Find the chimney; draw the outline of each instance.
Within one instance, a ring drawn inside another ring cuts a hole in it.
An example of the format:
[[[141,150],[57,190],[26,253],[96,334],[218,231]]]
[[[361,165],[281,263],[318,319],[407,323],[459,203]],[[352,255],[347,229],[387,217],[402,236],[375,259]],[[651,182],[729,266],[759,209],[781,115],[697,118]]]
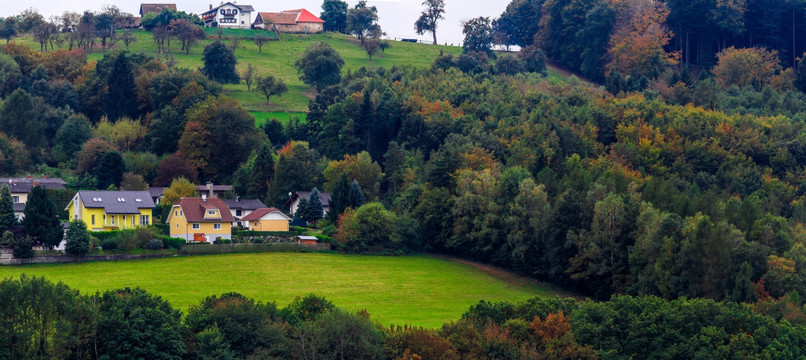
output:
[[[240,196],[236,196],[236,202],[239,202],[240,200]]]
[[[214,186],[212,182],[210,181],[209,180],[206,184],[206,186],[208,190],[208,197],[211,198],[215,198],[216,196],[214,190]]]
[[[212,4],[208,4],[209,6],[209,10],[212,10],[213,6]]]

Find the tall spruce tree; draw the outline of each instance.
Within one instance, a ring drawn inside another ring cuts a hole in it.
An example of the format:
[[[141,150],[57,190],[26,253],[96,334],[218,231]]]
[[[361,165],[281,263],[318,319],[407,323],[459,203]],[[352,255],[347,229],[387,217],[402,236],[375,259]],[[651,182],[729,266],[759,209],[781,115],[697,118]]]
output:
[[[94,174],[98,182],[98,187],[102,189],[108,188],[110,186],[119,187],[123,174],[125,170],[125,166],[122,157],[118,151],[108,151],[101,156],[94,170]]]
[[[335,224],[338,220],[339,216],[351,205],[351,185],[346,175],[343,174],[337,181],[331,191],[331,198],[329,202],[329,210],[327,216],[330,221]]]
[[[304,220],[305,218],[308,207],[308,199],[302,196],[298,203],[296,210],[293,215],[296,217]]]
[[[350,195],[350,207],[356,209],[365,204],[366,198],[360,186],[356,180],[353,180],[351,184]]]
[[[115,59],[112,70],[107,80],[108,92],[105,99],[105,107],[107,116],[114,121],[122,116],[137,117],[137,108],[136,97],[132,95],[136,93],[132,60],[124,53],[119,53]]]
[[[61,242],[63,235],[63,230],[57,214],[58,213],[55,207],[48,197],[46,190],[40,186],[35,186],[29,194],[24,213],[24,217],[22,224],[25,231],[37,243],[51,250]]]
[[[303,217],[307,222],[312,222],[316,226],[317,221],[321,219],[323,215],[323,207],[318,189],[314,187],[311,192],[308,201],[307,207]]]
[[[8,185],[4,184],[0,190],[0,233],[4,232],[16,223],[16,218],[14,212],[13,203],[13,199]]]

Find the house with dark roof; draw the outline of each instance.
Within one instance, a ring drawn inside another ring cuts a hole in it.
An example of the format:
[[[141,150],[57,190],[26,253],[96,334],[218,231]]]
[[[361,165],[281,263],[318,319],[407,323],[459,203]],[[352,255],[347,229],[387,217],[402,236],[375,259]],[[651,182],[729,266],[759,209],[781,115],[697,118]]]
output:
[[[196,188],[200,196],[204,198],[221,198],[228,191],[233,189],[232,185],[215,185],[211,182],[209,182],[204,185],[196,185]],[[167,187],[149,187],[148,190],[155,204],[160,204],[164,196],[164,192]]]
[[[148,191],[79,191],[71,200],[65,209],[68,211],[70,220],[82,220],[87,226],[88,230],[95,231],[103,231],[129,229],[152,224],[154,204]]]
[[[281,12],[259,12],[253,24],[253,28],[272,30],[283,33],[298,33],[309,34],[323,32],[323,26],[325,22],[305,9],[296,9],[294,10],[288,10]]]
[[[242,199],[239,196],[235,199],[227,199],[223,201],[227,204],[234,219],[232,226],[249,226],[241,222],[241,218],[248,215],[255,210],[268,208],[259,200],[255,199]]]
[[[289,232],[289,224],[292,219],[277,208],[262,208],[254,211],[242,218],[241,221],[249,230],[256,231]]]
[[[238,28],[249,29],[252,23],[251,14],[256,10],[250,5],[242,5],[231,2],[227,2],[215,7],[209,4],[209,10],[200,15],[206,27]]]
[[[30,176],[26,178],[0,178],[0,187],[3,184],[7,185],[10,189],[14,205],[15,214],[20,221],[24,218],[23,212],[30,192],[35,186],[41,186],[46,189],[63,190],[65,189],[66,182],[59,178],[48,178],[44,176],[37,178]]]
[[[145,14],[149,13],[153,13],[156,15],[160,13],[166,9],[174,11],[177,11],[177,7],[176,4],[168,3],[141,3],[139,14],[142,18]]]
[[[167,221],[170,228],[170,236],[184,239],[189,242],[212,242],[219,238],[226,239],[231,239],[231,224],[234,220],[228,206],[223,200],[216,198],[183,198],[171,208]]]
[[[299,203],[302,198],[310,199],[311,191],[300,191],[289,194],[290,198],[284,203],[284,207],[289,209],[292,215],[296,213]],[[329,210],[329,203],[331,196],[331,194],[327,192],[320,192],[319,195],[320,202],[322,203],[323,209],[323,215],[327,214]]]

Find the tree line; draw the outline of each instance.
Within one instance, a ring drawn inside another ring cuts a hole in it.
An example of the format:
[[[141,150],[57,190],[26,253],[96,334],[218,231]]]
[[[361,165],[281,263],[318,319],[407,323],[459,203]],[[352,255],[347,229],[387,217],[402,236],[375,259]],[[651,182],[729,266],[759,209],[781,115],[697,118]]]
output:
[[[6,304],[0,311],[0,340],[4,344],[0,352],[1,359],[57,358],[62,359],[114,359],[137,358],[162,359],[389,359],[402,360],[425,359],[528,359],[730,358],[802,358],[806,342],[806,316],[797,299],[791,298],[748,305],[684,299],[668,301],[653,297],[616,296],[604,302],[533,298],[519,303],[491,303],[483,301],[473,306],[458,320],[433,330],[412,326],[385,326],[372,321],[367,311],[349,312],[338,308],[324,298],[312,295],[296,298],[283,308],[270,301],[265,303],[234,293],[206,297],[183,314],[160,297],[139,288],[126,288],[84,295],[62,283],[54,283],[42,278],[23,275],[18,279],[0,280],[0,296]]]

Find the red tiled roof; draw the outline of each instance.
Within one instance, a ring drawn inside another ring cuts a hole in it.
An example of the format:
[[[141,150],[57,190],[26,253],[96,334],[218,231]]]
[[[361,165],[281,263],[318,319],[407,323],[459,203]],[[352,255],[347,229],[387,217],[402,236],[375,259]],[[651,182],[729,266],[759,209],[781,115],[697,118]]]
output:
[[[263,12],[258,13],[264,24],[289,25],[295,25],[297,15],[292,13],[279,13]]]
[[[316,16],[305,9],[296,9],[294,10],[286,10],[285,13],[292,13],[299,14],[295,21],[298,23],[322,23],[326,22]]]
[[[201,198],[182,198],[177,205],[179,205],[183,212],[188,222],[232,222],[234,220],[227,205],[223,200],[216,198],[209,198],[205,200]],[[221,219],[205,219],[204,217],[207,209],[218,209],[221,215]]]
[[[164,9],[169,9],[177,12],[177,8],[176,4],[170,4],[166,3],[160,4],[154,4],[142,3],[140,10],[140,15],[142,16],[150,12],[158,14]]]
[[[239,220],[244,221],[255,221],[260,219],[264,216],[270,213],[274,212],[278,212],[282,214],[282,213],[279,209],[275,208],[271,207],[273,208],[263,208],[253,211],[244,217]]]

